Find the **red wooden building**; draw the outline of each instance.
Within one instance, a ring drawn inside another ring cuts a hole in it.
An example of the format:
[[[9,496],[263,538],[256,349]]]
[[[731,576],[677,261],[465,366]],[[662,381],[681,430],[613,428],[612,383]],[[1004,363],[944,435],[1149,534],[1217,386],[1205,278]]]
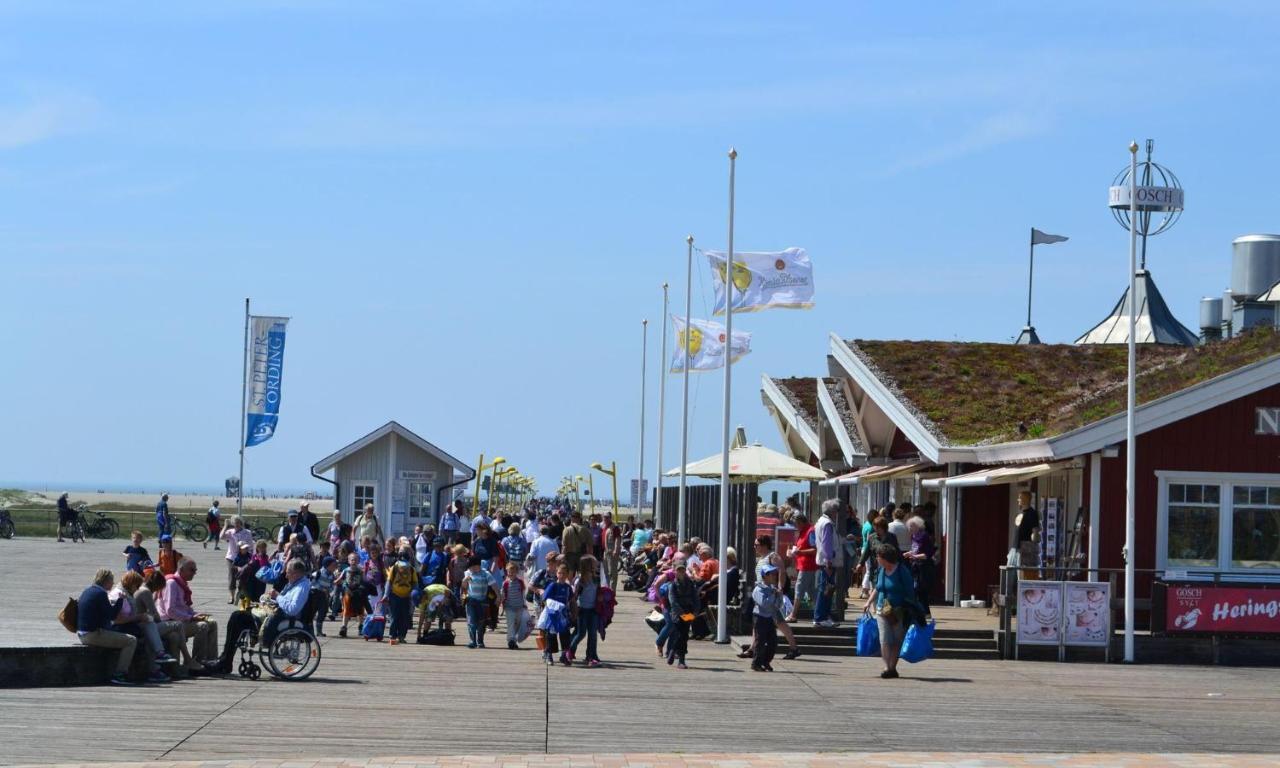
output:
[[[831,335],[826,379],[767,380],[763,395],[794,455],[841,475],[825,482],[846,494],[859,514],[888,501],[934,502],[944,545],[945,599],[976,595],[986,600],[1015,541],[1018,493],[1030,492],[1042,517],[1044,561],[1089,574],[1123,567],[1125,516],[1125,347],[1112,345],[1020,345],[973,343],[847,340]],[[1139,583],[1139,600],[1150,595],[1153,578],[1267,584],[1280,582],[1280,332],[1262,327],[1231,339],[1195,347],[1144,345],[1139,349],[1135,566],[1146,573]],[[780,382],[812,382],[815,398],[789,397]],[[846,406],[844,413],[815,396],[824,390]]]

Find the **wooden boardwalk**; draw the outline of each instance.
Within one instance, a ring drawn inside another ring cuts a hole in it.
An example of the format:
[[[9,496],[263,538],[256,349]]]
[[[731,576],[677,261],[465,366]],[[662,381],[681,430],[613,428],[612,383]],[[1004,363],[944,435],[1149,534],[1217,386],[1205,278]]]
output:
[[[303,683],[209,679],[138,688],[0,689],[0,763],[263,759],[283,761],[387,755],[668,752],[730,753],[922,750],[956,752],[1280,752],[1280,670],[942,660],[904,667],[902,680],[882,681],[877,660],[852,658],[779,661],[774,674],[754,673],[725,646],[693,642],[688,672],[668,667],[653,654],[652,633],[640,620],[647,609],[633,594],[625,594],[602,651],[604,669],[544,667],[535,649],[508,651],[501,630],[485,650],[380,644],[329,636],[316,678]],[[0,576],[7,587],[1,595],[0,645],[43,645],[75,642],[53,619],[58,606],[86,582],[101,562],[120,568],[117,541],[76,545],[18,539],[0,542]],[[227,615],[220,554],[184,546],[202,565],[194,590],[202,608],[220,617]],[[24,587],[35,573],[43,584],[37,589]]]

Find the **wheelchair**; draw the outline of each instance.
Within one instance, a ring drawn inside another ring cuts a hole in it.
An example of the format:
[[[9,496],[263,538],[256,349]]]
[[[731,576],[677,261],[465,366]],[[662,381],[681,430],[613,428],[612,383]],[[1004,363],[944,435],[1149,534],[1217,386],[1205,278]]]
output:
[[[237,642],[240,661],[237,670],[240,677],[258,681],[264,669],[278,679],[289,681],[301,681],[311,676],[318,667],[322,656],[321,645],[311,630],[309,611],[305,611],[301,619],[287,618],[280,623],[277,633],[268,649],[259,642],[260,625],[257,632],[246,629],[241,632]],[[263,624],[271,618],[263,618]]]

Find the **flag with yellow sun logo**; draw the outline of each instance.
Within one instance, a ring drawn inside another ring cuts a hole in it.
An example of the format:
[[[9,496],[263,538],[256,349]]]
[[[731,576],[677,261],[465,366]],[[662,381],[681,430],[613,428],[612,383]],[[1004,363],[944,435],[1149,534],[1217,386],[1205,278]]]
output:
[[[734,312],[749,312],[772,308],[808,309],[813,306],[814,281],[811,262],[805,249],[792,247],[778,252],[736,252],[734,256],[732,283]],[[706,251],[712,271],[712,282],[715,296],[713,315],[723,315],[725,306],[725,292],[726,253],[717,251]]]
[[[702,371],[719,369],[724,366],[726,331],[724,326],[716,322],[690,318],[687,331],[683,317],[672,315],[676,343],[670,369],[672,373],[684,372],[687,346],[690,371]],[[751,333],[734,331],[732,343],[732,361],[736,361],[750,352]]]

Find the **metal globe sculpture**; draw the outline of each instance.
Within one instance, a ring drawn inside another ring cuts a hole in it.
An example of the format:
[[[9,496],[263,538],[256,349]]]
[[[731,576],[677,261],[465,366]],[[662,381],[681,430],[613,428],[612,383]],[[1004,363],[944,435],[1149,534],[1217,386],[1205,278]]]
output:
[[[1184,191],[1174,172],[1151,160],[1154,143],[1149,138],[1146,142],[1146,159],[1137,164],[1138,182],[1137,186],[1138,206],[1136,230],[1142,242],[1140,268],[1145,270],[1147,238],[1167,231],[1180,219],[1183,209]],[[1126,166],[1115,177],[1109,189],[1109,206],[1115,220],[1128,232],[1130,225],[1130,168]]]

